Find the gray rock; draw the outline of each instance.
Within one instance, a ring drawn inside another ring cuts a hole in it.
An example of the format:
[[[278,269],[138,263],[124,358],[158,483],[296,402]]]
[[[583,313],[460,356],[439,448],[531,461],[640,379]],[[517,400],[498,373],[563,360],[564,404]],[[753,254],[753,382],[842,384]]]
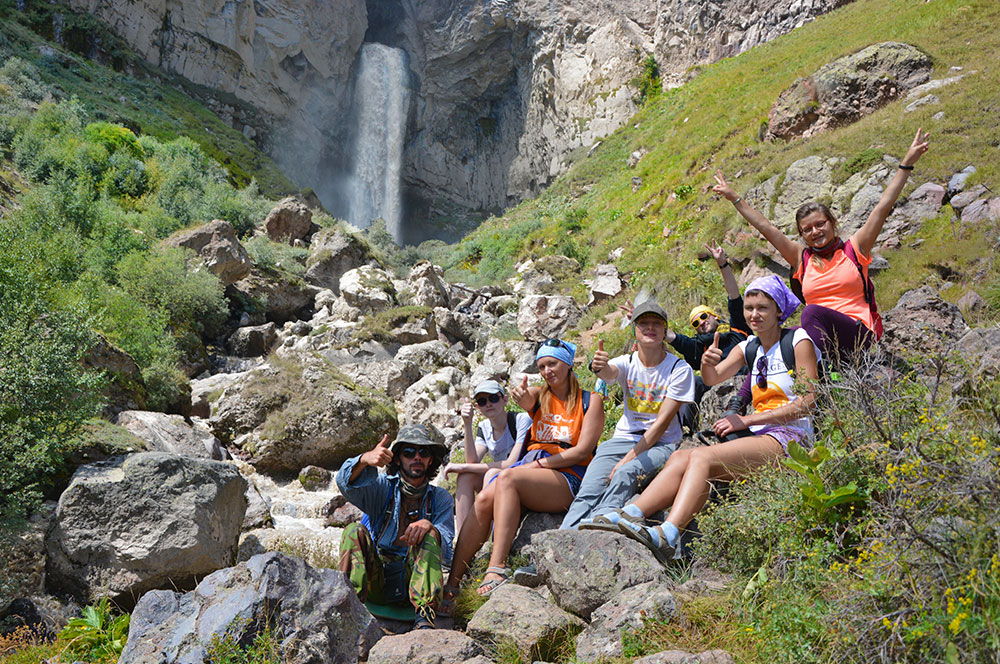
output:
[[[263,305],[266,320],[281,323],[294,318],[302,309],[312,306],[315,297],[319,290],[291,274],[275,269],[263,269],[255,267],[250,274],[233,285],[233,289],[247,299]]]
[[[191,389],[191,415],[195,417],[210,418],[212,405],[229,385],[239,380],[240,374],[236,373],[218,373],[203,379],[198,379],[190,381]]]
[[[799,136],[809,136],[819,131],[853,122],[873,112],[907,91],[928,80],[933,66],[930,56],[911,45],[895,42],[875,44],[823,66],[810,77],[800,79],[782,93],[769,112],[768,137],[787,140]]]
[[[912,88],[907,95],[907,99],[922,99],[931,92],[952,84],[957,82],[969,74],[963,74],[941,79],[932,80]],[[970,74],[975,72],[968,72]]]
[[[314,491],[326,489],[329,485],[332,478],[332,474],[329,470],[316,466],[310,465],[301,469],[298,476],[299,481],[305,491]]]
[[[678,650],[668,650],[634,660],[633,664],[733,664],[734,660],[729,653],[723,650],[712,650],[694,654]]]
[[[969,329],[959,309],[941,298],[935,290],[928,285],[903,293],[895,307],[884,315],[884,334],[881,344],[884,349],[898,357],[930,357],[950,349]]]
[[[965,189],[968,180],[976,171],[975,166],[969,165],[951,177],[948,183],[947,192],[949,197],[953,197]]]
[[[371,650],[368,657],[368,664],[451,664],[468,660],[480,656],[482,649],[474,640],[459,632],[448,630],[418,630],[403,634],[383,637]]]
[[[616,266],[612,264],[599,264],[594,268],[593,278],[590,282],[589,286],[590,292],[590,302],[587,304],[595,304],[615,297],[622,292],[623,286],[620,274]]]
[[[407,281],[411,304],[418,306],[435,307],[448,307],[450,302],[449,291],[443,279],[443,272],[440,267],[435,266],[427,261],[420,261],[411,268]]]
[[[305,237],[308,233],[312,225],[312,212],[305,204],[293,197],[288,197],[279,201],[266,216],[263,226],[269,238],[273,241],[279,242],[283,241],[290,244],[295,240]]]
[[[295,472],[307,465],[338,467],[346,458],[369,450],[385,432],[394,437],[396,429],[394,405],[384,395],[358,388],[324,360],[308,354],[296,355],[248,372],[222,393],[210,423],[213,431],[220,439],[242,447],[249,455],[249,461],[262,470]]]
[[[986,301],[974,290],[969,290],[959,298],[956,305],[963,314],[967,320],[971,315],[977,314],[982,311],[987,307]]]
[[[472,315],[450,310],[442,307],[435,307],[434,312],[434,320],[439,330],[444,333],[446,338],[453,343],[460,343],[467,348],[474,348],[477,335],[482,328],[479,319],[483,314]]]
[[[554,292],[555,284],[579,275],[581,265],[574,259],[556,254],[528,260],[518,265],[517,270],[520,281],[516,281],[513,286],[513,290],[522,296],[532,294],[544,294]]]
[[[961,219],[963,223],[976,223],[984,221],[993,221],[1000,220],[1000,197],[990,199],[979,199],[968,205],[962,211]]]
[[[347,304],[366,313],[382,311],[395,305],[396,293],[390,275],[379,267],[365,265],[348,271],[342,275],[339,284],[340,293]]]
[[[102,392],[105,399],[104,416],[109,418],[123,410],[145,409],[148,396],[140,368],[132,357],[124,351],[119,349],[99,334],[95,334],[95,343],[81,358],[81,362],[85,368],[105,373],[107,380]]]
[[[467,634],[475,640],[488,643],[495,643],[501,640],[508,640],[514,643],[521,652],[527,654],[541,642],[554,640],[560,637],[570,639],[584,626],[583,621],[549,602],[532,589],[508,582],[491,593],[487,602],[475,612],[467,627]]]
[[[522,299],[517,318],[518,329],[525,338],[530,341],[539,341],[549,338],[561,337],[566,331],[578,323],[582,315],[582,311],[571,296],[564,295],[530,295]]]
[[[927,182],[918,187],[901,203],[897,204],[888,218],[880,236],[883,242],[893,238],[897,239],[904,234],[915,232],[924,221],[935,218],[939,213],[945,199],[946,191],[944,187],[935,183]]]
[[[236,329],[226,341],[227,347],[231,354],[241,357],[257,357],[266,355],[277,341],[277,329],[275,323],[271,322],[263,325],[241,327]]]
[[[532,559],[559,606],[586,619],[609,598],[627,588],[650,581],[666,581],[666,572],[645,547],[621,535],[596,531],[550,530],[536,535],[531,539]]]
[[[471,382],[473,385],[490,378],[496,378],[502,381],[508,380],[516,374],[531,373],[538,373],[535,361],[536,343],[524,341],[502,341],[493,337],[486,345],[480,365],[476,370],[474,378]]]
[[[214,220],[209,223],[194,229],[177,233],[164,241],[165,245],[190,249],[197,254],[210,272],[218,277],[224,287],[244,278],[250,273],[252,262],[246,251],[238,240],[234,229],[228,221]]]
[[[147,443],[147,451],[162,452],[184,456],[220,460],[225,460],[228,456],[218,439],[210,431],[190,425],[182,416],[146,411],[123,411],[116,417],[116,423]]]
[[[522,553],[525,547],[530,546],[532,537],[541,532],[558,529],[562,522],[564,513],[550,513],[527,511],[523,517],[511,546],[511,554]]]
[[[802,205],[810,201],[830,198],[833,194],[832,172],[834,164],[829,160],[813,155],[793,162],[787,169],[781,191],[775,204],[773,217],[777,226],[788,232],[795,233],[795,211]]]
[[[361,521],[363,513],[358,507],[344,500],[343,504],[332,506],[326,517],[325,524],[326,526],[342,528],[352,523]]]
[[[613,659],[623,656],[622,633],[635,633],[643,628],[645,620],[667,622],[677,615],[677,607],[673,595],[667,585],[654,581],[627,588],[596,610],[592,615],[590,623],[578,637],[576,643],[576,656],[579,661],[590,662],[604,658]]]
[[[954,210],[961,212],[967,206],[984,196],[988,190],[984,185],[978,184],[970,189],[957,194],[952,197],[949,202]]]
[[[54,517],[56,506],[53,501],[47,501],[32,513],[24,529],[9,528],[0,541],[3,547],[0,553],[0,565],[4,570],[3,581],[0,585],[0,611],[7,609],[11,602],[17,599],[42,594],[44,589],[46,562],[45,537]]]
[[[252,479],[247,478],[247,488],[246,492],[247,508],[241,528],[241,532],[245,532],[258,529],[273,527],[273,520],[270,509],[271,507],[270,502],[261,492]]]
[[[470,387],[467,373],[455,367],[445,367],[423,377],[408,388],[402,398],[402,411],[407,422],[416,422],[432,425],[440,430],[450,429],[456,432],[461,423],[457,413],[457,406],[461,398],[468,396]]]
[[[347,272],[373,260],[368,245],[354,236],[340,229],[318,231],[313,235],[310,247],[310,253],[306,263],[305,279],[310,283],[322,288],[329,289],[339,295],[341,277]]]
[[[970,377],[973,381],[983,379],[991,380],[1000,375],[1000,326],[995,325],[990,327],[971,330],[959,339],[954,348],[955,353],[970,363],[971,373]]]
[[[247,483],[234,466],[221,462],[190,458],[159,452],[151,452],[118,457],[78,468],[65,492],[60,496],[54,524],[45,541],[48,554],[47,579],[48,587],[70,593],[88,602],[106,593],[126,606],[148,589],[168,587],[191,588],[197,578],[233,563],[247,503],[245,495]]]
[[[907,113],[912,112],[925,105],[940,103],[940,99],[937,95],[929,94],[919,98],[909,104],[904,108],[904,112]]]
[[[137,604],[131,618],[128,640],[118,664],[145,664],[151,662],[166,664],[198,664],[208,660],[207,649],[213,638],[229,638],[238,643],[248,643],[264,625],[269,625],[278,638],[283,662],[290,664],[353,663],[366,656],[369,649],[381,636],[375,622],[341,572],[329,569],[314,569],[300,559],[278,553],[269,553],[256,556],[236,566],[220,570],[203,579],[194,591],[183,594],[167,590],[147,592]]]

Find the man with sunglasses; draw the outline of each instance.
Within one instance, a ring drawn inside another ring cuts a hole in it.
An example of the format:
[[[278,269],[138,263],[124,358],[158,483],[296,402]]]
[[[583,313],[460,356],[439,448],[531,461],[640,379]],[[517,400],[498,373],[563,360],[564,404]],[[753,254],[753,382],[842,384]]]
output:
[[[726,254],[723,248],[713,244],[705,246],[719,266],[728,298],[727,306],[730,322],[728,327],[723,325],[717,313],[710,307],[703,305],[696,306],[689,315],[689,321],[694,332],[693,337],[674,332],[668,328],[666,332],[666,340],[696,372],[701,369],[701,359],[704,352],[714,341],[716,332],[719,332],[719,347],[725,357],[740,343],[748,338],[749,327],[746,322],[743,311],[743,300]],[[692,432],[697,428],[698,405],[709,388],[705,385],[700,376],[696,376],[694,404],[686,404],[682,407],[680,416],[681,424]]]
[[[387,435],[371,450],[346,461],[336,475],[337,484],[344,496],[366,515],[361,523],[350,524],[343,532],[338,567],[349,579],[363,601],[370,600],[377,604],[412,604],[416,611],[415,629],[433,628],[434,610],[440,601],[443,587],[442,564],[450,565],[454,533],[453,500],[447,490],[430,485],[448,451],[445,446],[432,440],[428,428],[420,424],[401,426],[395,441],[389,446]],[[378,468],[386,468],[386,473],[378,473]]]

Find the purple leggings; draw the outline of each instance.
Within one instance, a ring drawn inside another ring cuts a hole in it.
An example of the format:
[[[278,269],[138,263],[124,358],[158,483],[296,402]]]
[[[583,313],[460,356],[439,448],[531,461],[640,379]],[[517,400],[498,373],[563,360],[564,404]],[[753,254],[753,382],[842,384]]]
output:
[[[818,305],[813,304],[805,306],[801,315],[801,325],[824,354],[836,363],[842,360],[850,362],[855,354],[868,349],[875,341],[875,336],[863,323],[837,311]]]

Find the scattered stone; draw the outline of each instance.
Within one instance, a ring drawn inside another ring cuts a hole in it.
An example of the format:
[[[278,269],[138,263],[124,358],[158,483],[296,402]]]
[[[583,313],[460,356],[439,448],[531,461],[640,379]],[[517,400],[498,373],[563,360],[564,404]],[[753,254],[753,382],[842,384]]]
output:
[[[134,359],[126,352],[117,348],[101,335],[96,333],[94,345],[81,357],[81,362],[85,368],[105,373],[107,380],[102,392],[106,400],[102,414],[109,419],[122,410],[133,410],[145,408],[148,395],[140,369]]]
[[[627,160],[627,164],[629,169],[634,169],[645,155],[646,151],[642,149],[631,152]]]
[[[907,105],[904,109],[904,113],[909,113],[916,110],[921,107],[927,105],[940,103],[940,98],[936,95],[930,94],[919,98]]]
[[[873,112],[912,88],[927,81],[930,77],[933,64],[929,56],[912,45],[895,42],[875,44],[823,66],[810,77],[800,79],[782,93],[769,112],[767,138],[787,140],[799,136],[809,136],[823,130],[851,123]]]
[[[953,197],[965,189],[968,180],[976,171],[975,166],[969,165],[951,177],[948,183],[947,190],[948,198]]]
[[[325,490],[329,485],[332,478],[331,472],[327,469],[311,465],[303,468],[299,471],[298,479],[303,488],[307,491]]]
[[[631,183],[632,193],[636,193],[641,187],[643,182],[642,178],[638,176],[631,177]]]
[[[552,604],[532,589],[509,583],[501,586],[491,593],[487,602],[474,614],[467,627],[467,634],[477,641],[495,643],[501,640],[511,640],[522,653],[528,653],[542,642],[550,642],[560,637],[569,639],[584,626],[583,621]]]
[[[209,431],[192,425],[179,415],[172,415],[156,412],[134,410],[121,412],[114,422],[146,442],[148,452],[164,452],[188,457],[224,460],[229,457],[218,439]]]
[[[214,220],[209,223],[194,229],[177,233],[164,241],[165,246],[182,247],[193,250],[201,259],[209,271],[218,277],[224,287],[236,282],[250,274],[252,262],[248,254],[237,238],[234,228],[228,221]]]
[[[633,664],[735,664],[732,656],[724,650],[712,650],[694,654],[678,650],[670,650],[633,660]]]
[[[371,650],[368,657],[368,664],[452,664],[458,662],[464,662],[480,655],[482,650],[475,641],[462,633],[450,630],[418,630],[403,634],[383,637]]]
[[[990,199],[979,199],[965,207],[962,211],[961,219],[963,223],[976,223],[984,221],[995,221],[1000,219],[1000,197]]]
[[[645,547],[621,535],[596,531],[550,530],[536,535],[531,539],[532,559],[559,606],[589,620],[593,611],[626,588],[650,581],[666,581],[666,572]]]
[[[259,357],[267,354],[277,340],[277,327],[272,321],[263,325],[241,327],[236,329],[226,342],[229,352],[240,357]]]
[[[872,255],[872,261],[869,266],[869,273],[876,274],[889,268],[890,264],[887,259],[880,255]]]
[[[518,331],[529,341],[539,341],[549,338],[559,338],[569,329],[577,324],[581,318],[582,312],[572,297],[565,295],[530,295],[522,299],[517,318]]]
[[[247,481],[247,489],[246,493],[247,503],[247,508],[241,528],[241,532],[246,532],[252,530],[273,527],[273,519],[270,511],[271,507],[270,501],[264,496],[252,479],[244,476]]]
[[[623,656],[622,633],[634,633],[642,629],[645,620],[665,622],[673,619],[677,613],[677,607],[673,595],[665,584],[654,580],[624,590],[593,612],[590,623],[578,637],[576,643],[576,656],[579,661],[588,662],[604,659],[615,659]]]
[[[1000,326],[995,325],[990,327],[971,330],[959,339],[954,348],[955,353],[966,359],[971,367],[970,379],[975,380],[985,379],[991,380],[1000,375]]]
[[[68,487],[60,497],[53,527],[45,539],[48,554],[47,583],[50,589],[64,591],[90,603],[105,593],[126,607],[148,589],[168,587],[191,588],[197,578],[233,563],[246,507],[246,481],[231,464],[158,452],[149,452],[117,457],[78,468]]]
[[[615,265],[609,263],[607,264],[600,264],[595,267],[592,280],[589,285],[590,291],[590,300],[587,306],[613,298],[622,292],[623,287],[620,273]]]
[[[532,537],[541,532],[558,529],[562,522],[564,513],[549,513],[528,511],[522,519],[517,532],[511,546],[511,554],[522,553],[526,547],[530,546]]]
[[[551,255],[525,261],[517,266],[518,277],[514,279],[512,285],[514,292],[522,296],[533,294],[545,294],[553,292],[556,284],[578,277],[581,269],[579,262],[574,259],[560,255]]]
[[[587,158],[591,157],[597,149],[602,143],[602,141],[596,141],[589,149],[587,153]]]
[[[246,301],[258,303],[263,306],[266,320],[281,324],[290,319],[297,318],[299,313],[312,305],[315,297],[319,290],[291,274],[275,269],[264,270],[255,267],[248,276],[233,284],[232,289]]]
[[[389,308],[395,304],[395,290],[390,275],[379,267],[365,265],[345,272],[339,283],[340,292],[347,304],[357,308],[366,313],[378,312]]]
[[[17,598],[41,594],[44,589],[46,562],[45,537],[54,517],[56,506],[53,501],[46,501],[29,517],[26,527],[20,531],[12,529],[5,533],[0,533],[0,544],[3,548],[0,554],[0,565],[4,570],[3,581],[0,585],[0,608],[6,607]],[[2,636],[4,623],[0,617],[0,634]]]
[[[344,499],[342,504],[335,506],[331,505],[331,509],[326,517],[325,526],[343,528],[351,523],[360,522],[364,513],[353,504],[348,502]]]
[[[939,122],[945,118],[945,113],[944,111],[940,111],[930,116],[933,121]]]
[[[312,224],[312,211],[304,204],[292,196],[279,201],[266,217],[263,226],[268,236],[272,241],[279,242],[283,241],[292,244],[294,240],[304,238],[310,231]]]
[[[925,285],[902,295],[895,307],[884,315],[884,334],[881,344],[887,351],[896,356],[932,357],[952,348],[957,340],[970,331],[958,307],[943,300],[933,288]]]
[[[368,245],[354,236],[342,230],[334,229],[318,231],[312,238],[309,256],[306,263],[305,279],[310,283],[322,288],[329,289],[339,295],[341,277],[347,272],[373,260]]]
[[[203,579],[194,591],[186,593],[163,590],[149,591],[139,601],[131,617],[128,640],[118,664],[144,664],[148,662],[170,664],[209,661],[206,647],[213,638],[228,638],[237,643],[248,643],[263,624],[271,625],[280,643],[283,663],[292,664],[345,664],[364,659],[381,635],[373,618],[364,607],[342,573],[334,570],[313,568],[300,559],[279,553],[266,553],[235,566],[220,570]]]
[[[191,389],[191,415],[195,417],[210,418],[212,404],[221,395],[225,388],[239,379],[240,374],[234,373],[218,373],[205,378],[190,381]]]
[[[448,291],[443,280],[443,271],[438,267],[427,261],[420,261],[412,267],[407,280],[409,289],[411,293],[411,304],[416,306],[435,307],[448,307],[450,300]]]
[[[935,218],[939,213],[944,201],[946,194],[945,188],[935,183],[927,182],[916,188],[902,203],[897,205],[890,215],[883,229],[882,237],[886,239],[897,237],[905,233],[917,231],[924,221]]]
[[[832,173],[835,162],[813,155],[793,162],[787,169],[781,191],[774,206],[774,223],[787,232],[795,233],[795,210],[808,201],[830,199],[833,195]]]
[[[960,212],[966,207],[982,197],[988,190],[984,184],[978,184],[971,188],[955,195],[949,201],[953,209]]]
[[[460,343],[467,348],[474,348],[476,345],[475,341],[483,327],[478,319],[482,314],[473,315],[455,311],[439,306],[434,309],[433,319],[439,331],[444,333],[446,339],[452,343]]]
[[[956,303],[956,305],[967,320],[972,314],[977,314],[986,308],[987,304],[985,300],[974,290],[968,290]]]
[[[907,95],[907,99],[927,98],[925,96],[932,91],[937,90],[943,87],[950,85],[959,81],[967,75],[977,73],[974,71],[967,74],[958,75],[942,79],[931,80],[915,87],[910,90]]]
[[[470,388],[467,373],[455,367],[447,366],[424,376],[408,388],[403,395],[401,408],[407,422],[417,422],[433,426],[440,430],[452,430],[457,440],[460,419],[456,411],[460,398],[468,396]]]

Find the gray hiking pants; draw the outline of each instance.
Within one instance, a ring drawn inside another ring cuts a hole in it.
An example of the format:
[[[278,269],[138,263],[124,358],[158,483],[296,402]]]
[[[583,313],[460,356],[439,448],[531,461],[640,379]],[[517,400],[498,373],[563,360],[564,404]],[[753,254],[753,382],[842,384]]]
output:
[[[640,479],[657,473],[675,449],[675,445],[657,444],[617,470],[609,484],[608,479],[614,467],[634,445],[634,441],[613,437],[599,445],[595,456],[588,466],[579,490],[560,527],[564,529],[576,527],[582,519],[599,515],[624,506],[637,492],[637,487]]]

